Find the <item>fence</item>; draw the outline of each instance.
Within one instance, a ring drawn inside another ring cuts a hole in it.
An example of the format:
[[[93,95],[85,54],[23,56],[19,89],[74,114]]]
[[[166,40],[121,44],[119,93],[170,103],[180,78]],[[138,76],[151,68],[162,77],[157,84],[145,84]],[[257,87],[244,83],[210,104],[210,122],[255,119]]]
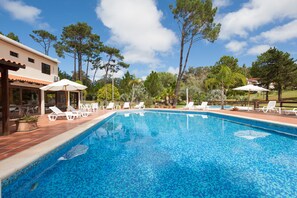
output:
[[[277,101],[277,105],[276,106],[283,108],[281,109],[285,108],[288,109],[297,108],[297,101]],[[225,105],[238,106],[246,106],[248,105],[248,101],[229,101],[227,100],[223,102]],[[254,106],[254,108],[260,108],[258,107],[263,106],[267,105],[268,101],[250,101],[250,106]],[[221,105],[221,101],[208,101],[208,104],[211,105]]]

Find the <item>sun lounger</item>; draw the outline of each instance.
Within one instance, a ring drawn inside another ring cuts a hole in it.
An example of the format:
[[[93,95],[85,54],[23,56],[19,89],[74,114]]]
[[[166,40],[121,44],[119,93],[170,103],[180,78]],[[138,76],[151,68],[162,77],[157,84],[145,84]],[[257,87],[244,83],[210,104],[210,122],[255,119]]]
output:
[[[91,103],[91,108],[93,112],[95,112],[99,110],[99,108],[98,103]]]
[[[207,104],[209,103],[207,102],[202,102],[201,105],[196,106],[195,109],[200,110],[206,110],[208,108]]]
[[[129,102],[125,102],[123,106],[123,109],[130,109],[130,103]]]
[[[282,111],[286,114],[285,115],[295,114],[297,117],[297,108],[295,108],[291,110],[284,110]]]
[[[256,108],[255,110],[259,111],[263,111],[264,113],[271,112],[271,111],[278,112],[278,109],[276,107],[276,101],[268,101],[270,102],[266,105],[268,106],[264,106],[261,108]]]
[[[138,109],[145,108],[144,102],[140,102],[137,106],[136,104],[134,108]]]
[[[190,102],[182,109],[190,109],[188,110],[193,109],[194,109],[194,102]]]
[[[75,114],[71,112],[63,112],[58,108],[55,106],[50,107],[48,108],[53,111],[52,113],[48,115],[48,117],[50,121],[54,121],[59,117],[66,117],[68,121],[69,120],[74,120],[74,119],[79,117],[79,115],[77,114]]]
[[[252,111],[253,109],[253,107],[243,106],[236,106],[233,108],[235,108],[240,111]]]
[[[110,102],[106,108],[108,110],[113,110],[114,108],[114,103],[112,102]]]
[[[68,106],[67,110],[73,113],[73,114],[77,114],[82,117],[86,117],[90,115],[92,113],[90,112],[89,112],[83,109],[81,110],[77,110],[70,105],[71,106]]]

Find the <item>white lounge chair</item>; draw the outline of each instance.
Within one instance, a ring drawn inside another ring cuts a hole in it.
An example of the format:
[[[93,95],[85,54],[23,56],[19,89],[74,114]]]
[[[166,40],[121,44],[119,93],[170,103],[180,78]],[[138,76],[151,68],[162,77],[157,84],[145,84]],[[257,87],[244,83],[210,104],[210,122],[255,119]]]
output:
[[[111,110],[114,109],[114,103],[112,102],[110,102],[106,108],[107,110]]]
[[[82,117],[87,117],[92,113],[90,112],[89,112],[83,109],[81,110],[77,110],[70,105],[71,106],[68,106],[67,110],[73,113],[73,114],[77,114]]]
[[[270,102],[266,105],[268,106],[264,106],[261,108],[256,108],[257,111],[264,111],[262,112],[267,113],[269,110],[269,112],[273,111],[278,112],[278,109],[276,107],[276,101],[268,101]]]
[[[190,102],[182,109],[194,109],[194,102]]]
[[[206,110],[208,108],[207,104],[209,103],[207,102],[202,102],[201,105],[196,106],[195,109],[200,110]]]
[[[123,109],[130,109],[130,102],[125,102],[123,106]]]
[[[253,107],[243,106],[236,106],[233,108],[235,108],[240,111],[252,111],[253,109]]]
[[[93,112],[95,112],[99,110],[99,108],[98,103],[91,103],[91,108]]]
[[[91,107],[89,105],[85,104],[80,104],[79,109],[79,110],[86,111],[91,111]]]
[[[295,114],[297,117],[297,108],[295,108],[291,110],[286,110],[282,111],[286,114],[284,115]]]
[[[144,102],[140,102],[137,106],[136,104],[134,108],[138,109],[145,108]]]
[[[92,112],[92,108],[91,104],[85,104],[85,110],[89,112]]]
[[[48,117],[50,121],[54,121],[59,117],[66,117],[68,121],[69,120],[74,120],[74,118],[78,118],[80,116],[77,114],[75,114],[71,112],[63,112],[58,108],[55,106],[50,107],[48,108],[53,111],[52,113],[48,115]]]

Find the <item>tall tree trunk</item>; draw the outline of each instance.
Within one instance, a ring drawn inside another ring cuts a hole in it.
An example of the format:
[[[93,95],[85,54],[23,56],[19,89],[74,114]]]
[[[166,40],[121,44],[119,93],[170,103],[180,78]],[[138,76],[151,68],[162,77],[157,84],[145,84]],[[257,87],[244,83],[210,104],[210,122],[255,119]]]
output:
[[[78,52],[78,80],[82,82],[82,53],[80,52]]]
[[[282,87],[279,83],[278,88],[278,101],[281,101],[282,99]]]
[[[269,93],[270,92],[266,91],[266,99],[264,100],[268,101],[269,99]],[[267,83],[266,88],[269,89],[269,84],[268,85]]]
[[[96,68],[94,72],[93,79],[93,84],[95,82],[96,72],[97,74],[98,68]]]
[[[90,60],[89,55],[87,58],[87,63],[86,70],[85,74],[86,72],[86,78],[88,78],[88,73]]]
[[[222,83],[221,90],[221,109],[224,109],[224,86]]]
[[[76,81],[77,77],[76,65],[77,55],[75,51],[74,54],[74,69],[73,76],[73,80]]]
[[[132,84],[132,90],[131,103],[133,103],[134,99],[135,90],[134,89],[134,84]]]
[[[182,71],[183,61],[183,56],[184,46],[184,42],[185,36],[184,38],[184,33],[182,33],[182,36],[180,46],[181,47],[180,52],[179,70],[178,76],[175,89],[174,93],[175,95],[173,102],[174,107],[175,106],[177,105],[178,95],[180,88],[180,84]]]
[[[104,75],[105,81],[105,89],[106,97],[105,100],[106,98],[105,102],[107,102],[107,85],[106,87],[107,83],[108,72],[108,68],[106,65],[105,70],[105,77]]]
[[[180,89],[180,84],[181,78],[180,80],[178,76],[176,86],[175,88],[173,102],[173,106],[176,106],[178,98],[178,94]]]
[[[182,35],[181,44],[180,57],[179,72],[177,80],[175,92],[174,105],[178,104],[177,103],[178,96],[180,88],[180,82],[182,78],[186,68],[190,52],[193,42],[193,37],[191,38],[187,51],[184,65],[183,62],[183,58],[184,44],[185,46],[184,39],[185,39],[183,33]]]

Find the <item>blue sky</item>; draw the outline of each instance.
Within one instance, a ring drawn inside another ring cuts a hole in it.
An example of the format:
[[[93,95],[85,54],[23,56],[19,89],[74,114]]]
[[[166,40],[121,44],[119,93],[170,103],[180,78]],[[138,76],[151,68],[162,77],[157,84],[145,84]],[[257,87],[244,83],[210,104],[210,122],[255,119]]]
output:
[[[121,49],[127,63],[131,64],[129,71],[140,78],[147,76],[152,70],[161,71],[177,72],[177,68],[179,61],[179,34],[176,23],[168,7],[174,0],[65,0],[60,1],[54,0],[49,1],[23,0],[0,0],[0,31],[5,34],[12,32],[18,35],[22,43],[42,52],[42,48],[28,36],[34,29],[44,29],[59,37],[64,27],[79,22],[87,22],[100,37],[105,44]],[[214,5],[218,7],[216,21],[221,23],[222,27],[219,39],[213,43],[200,41],[194,45],[190,55],[189,66],[207,66],[212,65],[224,55],[234,56],[238,59],[240,65],[245,64],[249,67],[259,54],[274,46],[283,51],[290,53],[293,58],[297,59],[297,0],[291,0],[214,0]],[[73,62],[70,58],[58,58],[52,47],[49,55],[60,60],[59,68],[71,74]],[[125,71],[120,71],[116,76],[121,77]],[[97,78],[103,74],[99,72]]]

